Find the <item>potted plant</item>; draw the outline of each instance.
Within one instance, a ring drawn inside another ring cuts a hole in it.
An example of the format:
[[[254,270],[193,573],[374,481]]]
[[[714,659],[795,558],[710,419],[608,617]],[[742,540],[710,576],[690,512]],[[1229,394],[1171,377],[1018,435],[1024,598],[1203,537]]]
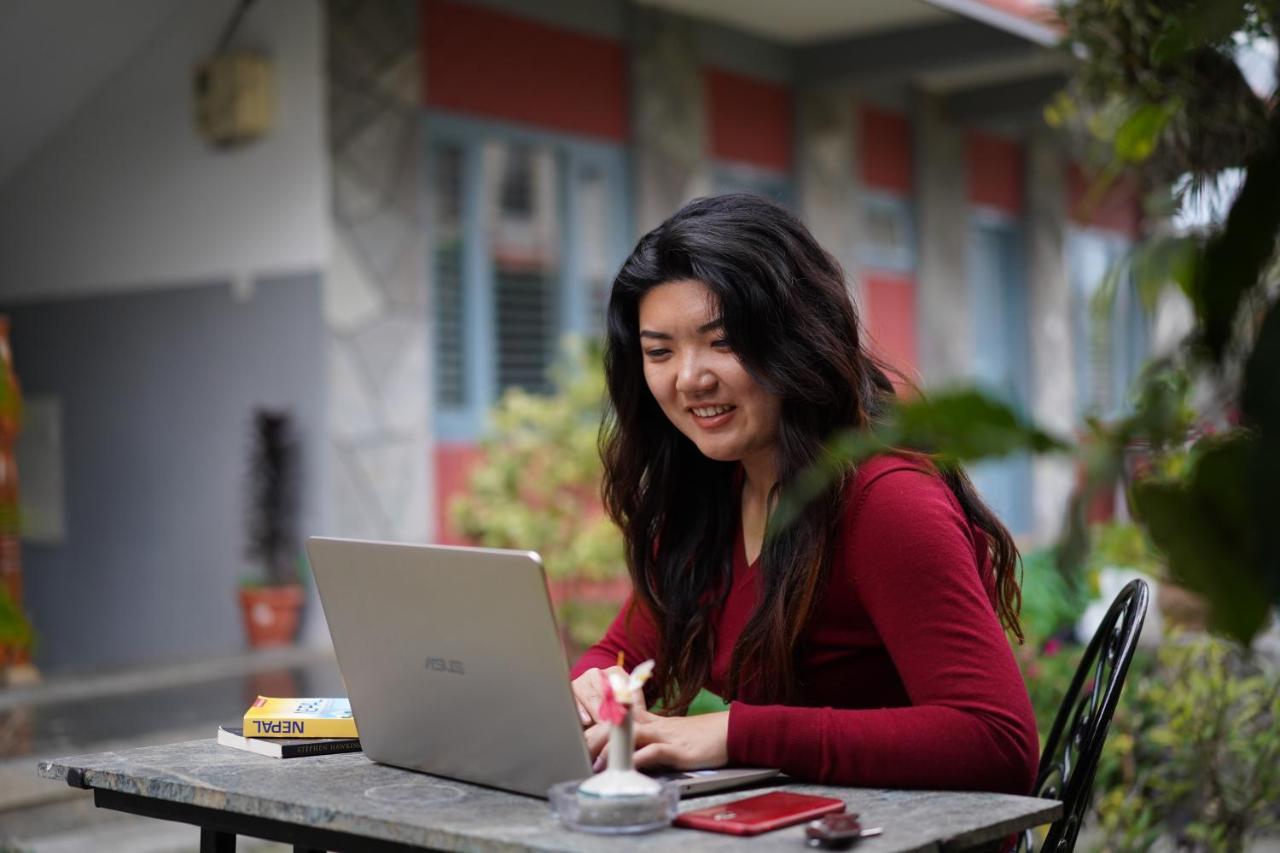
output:
[[[450,508],[455,529],[470,541],[488,547],[537,550],[544,560],[552,599],[569,650],[575,650],[600,637],[630,588],[621,533],[603,511],[599,496],[602,468],[597,449],[597,437],[605,396],[602,355],[599,346],[569,339],[553,372],[555,393],[540,396],[517,389],[508,390],[490,413],[491,432],[481,444],[481,459],[471,473],[467,492],[453,501]]]
[[[297,518],[298,504],[299,450],[290,415],[286,412],[258,409],[254,415],[250,464],[246,554],[261,574],[242,583],[239,593],[244,624],[249,645],[254,648],[291,644],[296,637],[301,609],[305,597],[298,570]]]

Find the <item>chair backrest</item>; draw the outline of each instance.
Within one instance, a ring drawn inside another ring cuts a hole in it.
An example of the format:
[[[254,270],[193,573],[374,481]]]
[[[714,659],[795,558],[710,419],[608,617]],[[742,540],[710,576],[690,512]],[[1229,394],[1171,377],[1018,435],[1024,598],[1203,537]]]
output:
[[[1054,853],[1072,851],[1082,821],[1090,803],[1094,777],[1107,733],[1147,611],[1150,588],[1143,580],[1133,580],[1124,587],[1110,607],[1087,647],[1057,714],[1043,750],[1033,794],[1037,796],[1063,801],[1063,816],[1051,825],[1040,850]],[[1031,831],[1027,831],[1020,840],[1019,849],[1034,850]]]

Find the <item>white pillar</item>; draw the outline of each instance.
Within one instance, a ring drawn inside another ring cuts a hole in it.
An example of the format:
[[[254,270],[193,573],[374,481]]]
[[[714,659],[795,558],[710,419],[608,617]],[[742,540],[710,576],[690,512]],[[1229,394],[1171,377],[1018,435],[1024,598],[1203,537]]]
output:
[[[861,228],[855,167],[857,162],[856,144],[857,100],[849,91],[841,88],[810,87],[799,90],[797,97],[798,212],[819,243],[832,254],[842,266],[856,299],[860,297],[857,284],[857,249]]]
[[[971,359],[971,324],[967,258],[968,212],[963,134],[960,127],[952,121],[939,97],[918,91],[913,109],[916,189],[918,261],[917,279],[919,356],[922,376],[928,385],[935,386],[960,382],[968,375]]]
[[[708,134],[703,84],[694,29],[689,21],[647,6],[632,6],[631,47],[633,148],[636,226],[641,235],[662,222],[688,200],[711,192],[710,168],[707,160]]]
[[[1056,135],[1042,124],[1033,130],[1028,139],[1026,162],[1026,220],[1028,239],[1028,301],[1032,370],[1030,413],[1037,424],[1055,434],[1069,438],[1075,424],[1075,388],[1071,328],[1071,301],[1066,266],[1065,237],[1068,226],[1065,181],[1065,158]],[[1066,503],[1074,484],[1074,469],[1070,460],[1040,456],[1033,463],[1033,514],[1036,537],[1053,538],[1060,532]]]

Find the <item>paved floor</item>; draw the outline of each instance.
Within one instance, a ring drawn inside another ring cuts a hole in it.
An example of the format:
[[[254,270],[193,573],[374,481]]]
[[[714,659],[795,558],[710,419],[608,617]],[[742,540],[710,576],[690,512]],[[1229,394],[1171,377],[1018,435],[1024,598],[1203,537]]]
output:
[[[90,792],[73,789],[36,776],[37,761],[63,756],[213,736],[219,724],[237,721],[256,695],[327,696],[346,694],[330,649],[292,648],[250,653],[234,657],[83,676],[54,677],[32,686],[0,691],[0,851],[17,850],[35,853],[72,853],[76,851],[126,850],[147,853],[175,853],[199,850],[198,831],[191,827],[95,809]],[[272,851],[292,849],[282,845],[252,844],[245,840],[238,850]]]

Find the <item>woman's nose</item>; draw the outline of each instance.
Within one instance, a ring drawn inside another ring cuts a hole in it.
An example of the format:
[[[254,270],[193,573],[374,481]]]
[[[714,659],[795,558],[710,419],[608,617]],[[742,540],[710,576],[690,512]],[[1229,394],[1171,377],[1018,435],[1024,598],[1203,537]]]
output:
[[[715,384],[715,377],[705,362],[697,354],[689,353],[681,362],[677,377],[677,390],[683,393],[691,393],[704,392],[713,388]]]

